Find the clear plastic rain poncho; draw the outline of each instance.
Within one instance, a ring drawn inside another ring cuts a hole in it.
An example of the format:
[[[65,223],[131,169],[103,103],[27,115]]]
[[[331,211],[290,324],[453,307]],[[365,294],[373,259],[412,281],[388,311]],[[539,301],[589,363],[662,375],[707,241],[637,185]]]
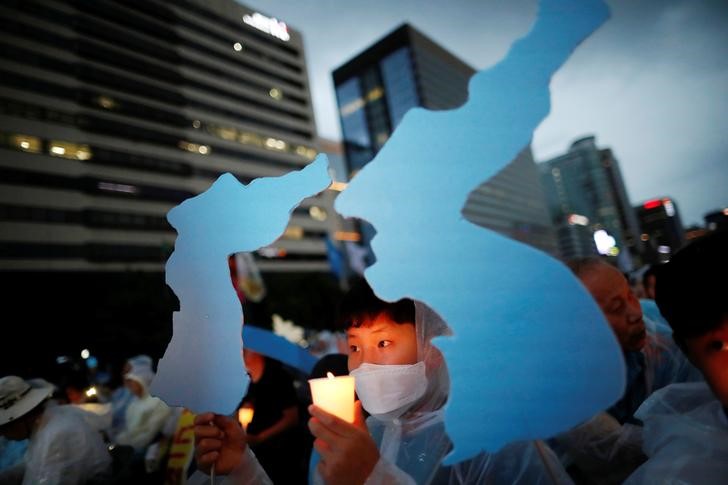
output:
[[[650,319],[644,318],[647,330],[647,342],[643,350],[625,353],[627,368],[627,385],[623,397],[606,412],[599,413],[594,417],[549,441],[565,466],[574,466],[582,479],[591,484],[622,483],[646,458],[642,449],[642,428],[639,418],[635,419],[634,413],[645,400],[655,391],[673,383],[701,381],[703,376],[688,361],[669,335]]]
[[[152,443],[155,438],[164,426],[166,421],[171,415],[171,409],[160,399],[149,394],[148,390],[154,375],[152,369],[144,365],[132,364],[132,370],[125,375],[125,379],[131,379],[137,382],[142,386],[143,392],[141,397],[134,398],[127,408],[125,418],[125,426],[115,437],[114,441],[118,444],[132,446],[139,452]]]
[[[24,465],[23,484],[36,484],[65,485],[85,483],[92,479],[102,480],[111,474],[111,458],[100,434],[86,423],[78,410],[66,405],[58,406],[49,401],[36,429],[30,439]]]
[[[728,476],[728,419],[726,411],[714,396],[706,383],[686,383],[671,385],[653,394],[637,411],[636,416],[644,422],[644,451],[650,458],[624,483],[628,485],[647,484],[725,484]]]
[[[111,431],[112,435],[116,435],[125,427],[126,411],[129,405],[134,399],[133,394],[123,385],[112,393],[111,399],[112,409],[112,426]],[[126,363],[133,368],[147,368],[152,372],[153,364],[152,358],[146,355],[141,354],[128,359]]]
[[[433,337],[451,334],[449,328],[441,318],[424,304],[415,301],[416,313],[416,328],[419,362],[424,362],[426,368],[427,388],[423,396],[397,419],[383,419],[370,416],[367,420],[367,426],[379,449],[380,459],[367,480],[367,485],[454,484],[522,484],[527,485],[550,484],[568,484],[573,483],[551,450],[541,442],[518,442],[508,445],[496,453],[481,453],[469,460],[452,466],[445,466],[441,463],[452,447],[444,426],[444,405],[447,401],[449,389],[449,377],[442,354],[429,343]],[[271,483],[248,447],[241,466],[220,483],[249,484],[266,484]],[[190,483],[205,483],[203,474],[197,474]],[[324,483],[317,472],[314,476],[314,483]]]
[[[437,336],[452,334],[449,327],[435,312],[421,302],[415,302],[418,361],[426,364],[427,389],[422,397],[410,406],[400,417],[391,419],[370,416],[367,420],[367,426],[379,449],[380,458],[366,484],[485,484],[491,483],[528,484],[572,483],[551,450],[541,442],[518,442],[510,444],[496,453],[481,453],[469,460],[452,466],[445,466],[441,463],[452,447],[444,426],[444,406],[447,400],[450,386],[448,372],[442,355],[438,349],[431,344],[431,339]]]
[[[655,391],[673,383],[702,381],[702,375],[687,359],[670,336],[656,330],[657,324],[644,317],[647,334],[647,342],[641,351],[626,352],[625,357],[627,368],[627,383],[624,397],[607,411],[621,423],[630,422],[634,424],[640,424],[633,419],[633,415],[642,403]]]

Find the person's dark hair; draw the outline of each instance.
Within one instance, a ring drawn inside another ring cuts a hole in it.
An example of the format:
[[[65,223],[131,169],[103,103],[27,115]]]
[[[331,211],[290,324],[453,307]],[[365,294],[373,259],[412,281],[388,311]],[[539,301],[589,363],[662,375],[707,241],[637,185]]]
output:
[[[333,353],[335,354],[328,354],[320,358],[316,363],[310,373],[310,378],[319,378],[326,377],[328,372],[330,372],[335,376],[343,376],[348,375],[348,356],[345,354]]]
[[[564,264],[579,278],[587,274],[597,267],[600,267],[604,265],[609,265],[600,258],[595,256],[589,256],[587,257],[582,257],[567,259]]]
[[[657,279],[659,274],[662,267],[662,265],[657,265],[653,264],[648,267],[642,274],[642,283],[645,288],[648,286],[648,281],[650,277],[654,276],[657,281]]]
[[[661,266],[656,286],[656,303],[661,313],[673,329],[675,340],[679,343],[685,339],[697,337],[717,328],[728,315],[728,232],[710,234],[690,244],[677,252],[667,264]]]
[[[365,321],[374,319],[379,316],[385,315],[395,322],[401,324],[415,322],[415,308],[414,301],[410,299],[402,299],[392,303],[385,302],[377,297],[364,278],[354,280],[348,293],[344,295],[339,308],[339,316],[338,320],[340,328],[360,327]]]

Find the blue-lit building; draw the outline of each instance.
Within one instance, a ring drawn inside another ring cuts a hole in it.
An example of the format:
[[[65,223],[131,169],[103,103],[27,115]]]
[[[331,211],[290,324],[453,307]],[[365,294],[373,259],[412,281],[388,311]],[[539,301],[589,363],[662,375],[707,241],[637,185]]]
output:
[[[467,84],[475,70],[411,26],[405,23],[335,70],[333,76],[339,110],[347,168],[350,178],[374,157],[410,108],[419,106],[434,110],[454,109],[468,100]],[[532,158],[530,147],[525,147],[516,159],[498,174],[472,192],[463,210],[464,216],[472,222],[534,246],[552,254],[557,254],[556,240],[546,205],[538,170]],[[364,242],[372,235],[371,228],[362,227]]]

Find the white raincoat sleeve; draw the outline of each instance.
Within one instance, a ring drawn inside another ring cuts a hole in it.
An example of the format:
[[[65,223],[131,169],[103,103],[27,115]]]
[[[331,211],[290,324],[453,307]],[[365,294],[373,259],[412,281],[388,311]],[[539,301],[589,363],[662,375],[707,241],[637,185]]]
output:
[[[394,485],[416,485],[416,482],[411,477],[381,456],[372,472],[365,482],[365,485],[377,485],[381,484]],[[317,470],[313,476],[313,485],[324,485],[324,482]]]
[[[119,444],[131,446],[138,450],[142,450],[151,443],[164,426],[172,411],[165,403],[156,397],[146,396],[147,397],[132,402],[127,409],[126,418],[126,426],[116,437],[115,441]]]
[[[706,383],[684,383],[669,386],[655,393],[645,401],[636,414],[644,423],[644,449],[649,458],[624,484],[628,485],[676,483],[709,485],[714,484],[725,484],[728,476],[728,418],[720,402],[713,396]]]
[[[567,467],[573,465],[582,473],[603,483],[620,483],[647,459],[642,451],[642,427],[630,424],[621,424],[613,417],[606,412],[602,412],[585,422],[557,436],[553,440],[563,452],[560,459]]]
[[[508,445],[498,452],[492,454],[483,452],[469,460],[450,466],[442,466],[430,483],[440,485],[495,484],[506,483],[524,485],[568,485],[573,483],[552,451],[543,442],[517,442]],[[413,485],[417,483],[412,477],[385,459],[381,457],[371,474],[364,485]],[[316,484],[324,484],[318,474]]]
[[[380,458],[372,472],[365,482],[365,485],[389,484],[396,485],[416,485],[414,480],[404,472],[383,458]]]

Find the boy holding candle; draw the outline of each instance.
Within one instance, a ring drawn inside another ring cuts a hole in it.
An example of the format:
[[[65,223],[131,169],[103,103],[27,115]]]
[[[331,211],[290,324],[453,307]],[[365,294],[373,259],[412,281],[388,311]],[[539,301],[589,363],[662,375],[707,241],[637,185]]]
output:
[[[406,299],[390,304],[379,300],[363,280],[349,292],[342,305],[342,317],[346,323],[349,352],[348,367],[356,382],[356,388],[360,401],[356,401],[354,422],[350,423],[311,405],[309,427],[316,439],[314,446],[320,457],[315,482],[331,484],[351,484],[510,483],[570,483],[568,477],[551,451],[543,443],[525,442],[514,443],[493,454],[484,452],[465,462],[447,467],[441,463],[453,445],[445,434],[443,408],[449,392],[449,379],[443,356],[430,342],[433,337],[450,333],[447,325],[425,305]],[[217,473],[233,473],[233,483],[253,483],[249,477],[260,476],[255,460],[247,449],[242,431],[234,422],[223,417],[204,414],[196,419],[196,454],[200,468],[208,470],[214,462]],[[362,405],[372,415],[364,421]]]

